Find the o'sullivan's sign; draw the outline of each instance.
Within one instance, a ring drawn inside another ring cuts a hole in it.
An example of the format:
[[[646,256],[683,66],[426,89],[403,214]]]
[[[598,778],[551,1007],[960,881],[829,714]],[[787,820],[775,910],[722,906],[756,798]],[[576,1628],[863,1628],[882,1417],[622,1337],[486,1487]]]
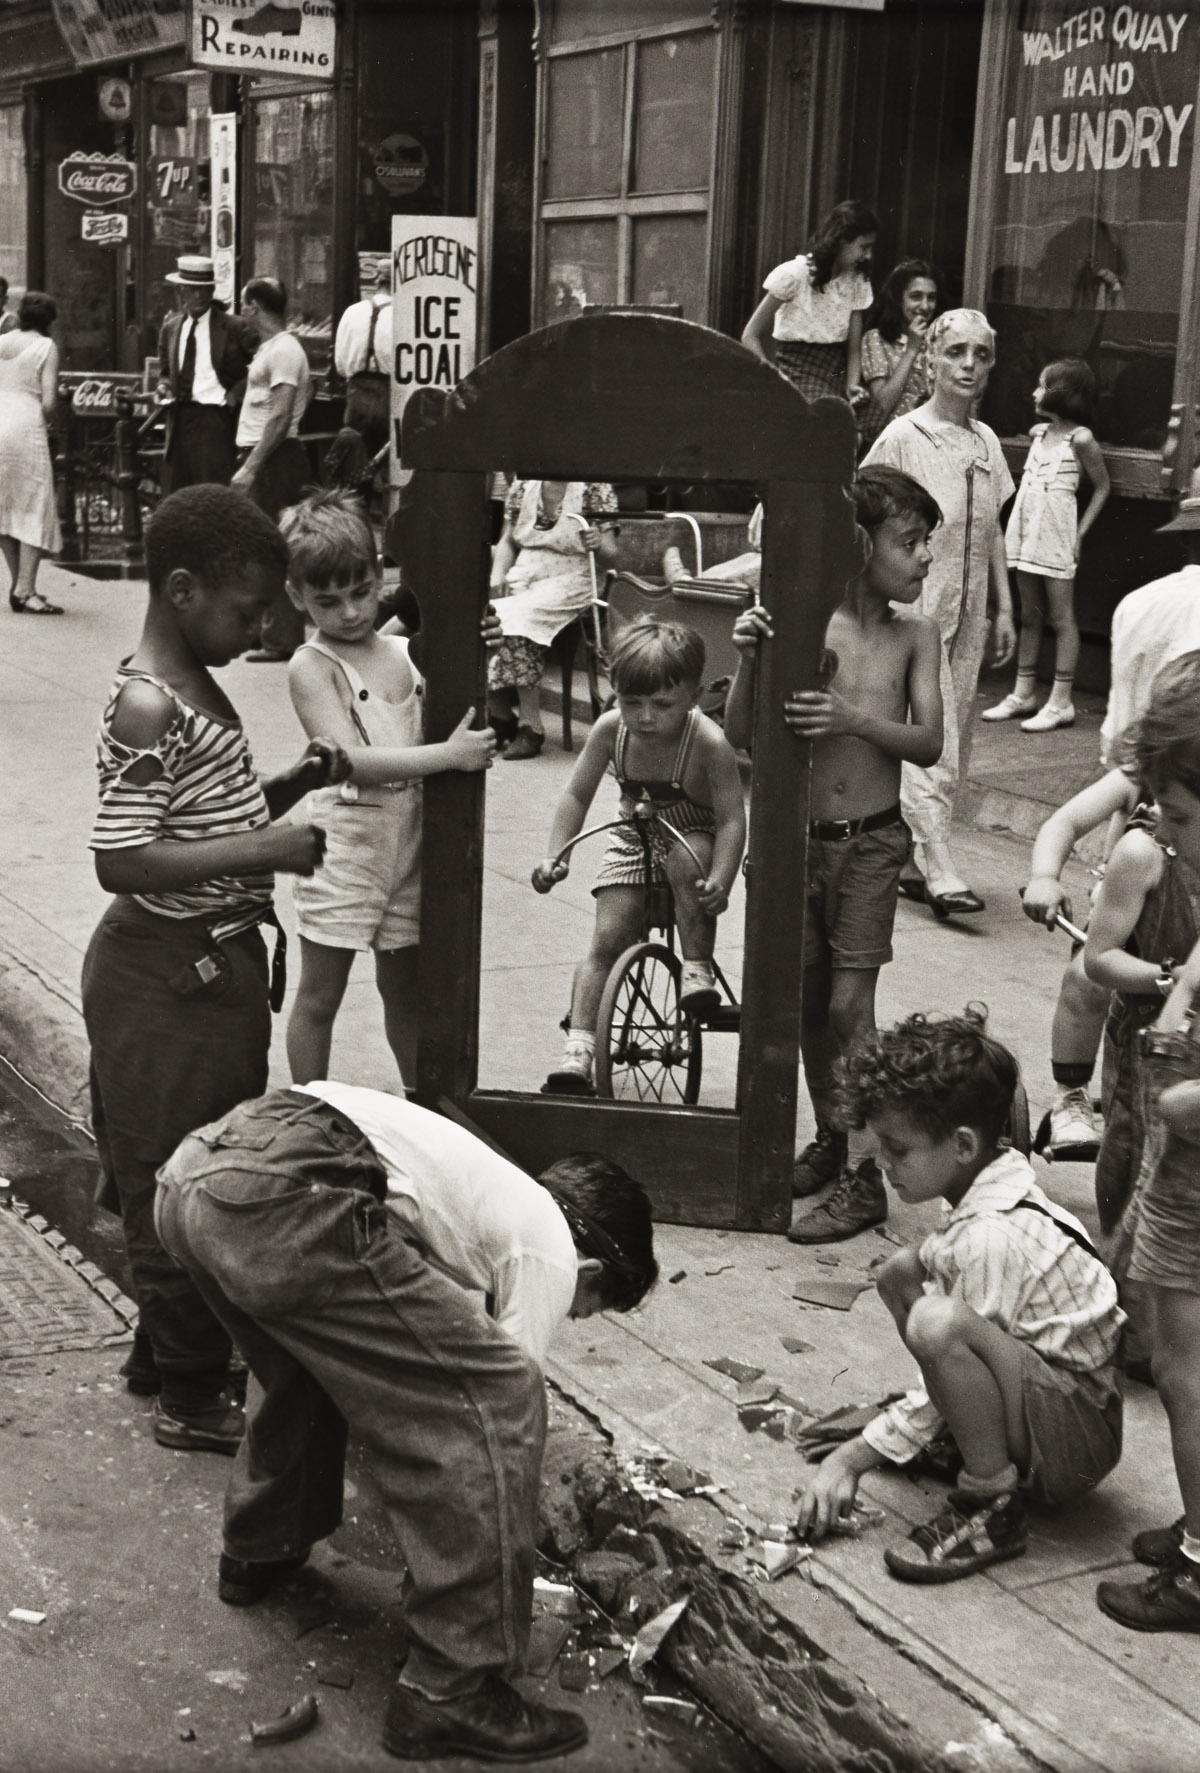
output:
[[[393,357],[391,406],[393,480],[398,479],[401,418],[408,399],[416,388],[451,388],[475,367],[477,343],[478,226],[475,217],[414,215],[396,215],[392,219]]]
[[[1055,179],[1090,173],[1169,173],[1187,165],[1194,135],[1198,59],[1200,55],[1200,15],[1182,0],[1174,6],[1091,5],[1079,8],[1059,0],[1024,0],[1012,35],[1014,64],[1010,69],[1004,140],[1004,173],[1012,178]]]

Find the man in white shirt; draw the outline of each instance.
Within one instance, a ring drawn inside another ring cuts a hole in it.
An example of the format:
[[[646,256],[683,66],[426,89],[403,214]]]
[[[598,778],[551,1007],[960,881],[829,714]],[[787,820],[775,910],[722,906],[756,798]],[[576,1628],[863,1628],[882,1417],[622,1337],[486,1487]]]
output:
[[[324,483],[364,491],[373,479],[370,463],[389,442],[393,318],[388,255],[362,255],[361,300],[345,309],[337,328],[334,346],[334,368],[347,384],[343,425],[329,447],[323,467]]]
[[[1107,769],[1122,767],[1126,757],[1121,742],[1126,730],[1144,714],[1154,679],[1165,665],[1185,653],[1200,648],[1200,496],[1194,494],[1181,500],[1174,518],[1159,529],[1158,534],[1179,533],[1185,535],[1183,568],[1130,593],[1118,603],[1111,624],[1110,693],[1101,732],[1102,761]]]
[[[297,434],[311,395],[311,377],[306,353],[298,338],[286,329],[287,291],[281,279],[260,276],[247,283],[242,295],[242,318],[260,342],[251,365],[237,427],[238,466],[230,484],[246,493],[274,521],[285,508],[298,503],[312,477],[305,449]],[[282,590],[268,608],[261,625],[261,645],[244,656],[251,662],[285,662],[304,639],[304,616]]]
[[[183,255],[165,280],[176,287],[179,306],[162,324],[158,349],[160,366],[159,401],[168,404],[164,466],[164,491],[169,493],[194,484],[229,484],[235,470],[235,409],[255,347],[247,328],[215,299],[213,260],[199,255]]]
[[[636,1306],[656,1278],[648,1199],[619,1167],[593,1155],[563,1159],[536,1182],[474,1134],[401,1098],[329,1081],[253,1099],[187,1138],[160,1172],[155,1223],[166,1250],[184,1267],[245,1354],[256,1382],[226,1501],[219,1593],[229,1604],[250,1604],[287,1579],[342,1519],[343,1458],[348,1425],[366,1446],[407,1567],[406,1622],[411,1647],[388,1711],[383,1746],[405,1759],[459,1754],[524,1762],[566,1752],[587,1740],[581,1718],[524,1702],[508,1682],[521,1668],[531,1620],[535,1525],[545,1422],[542,1362],[553,1330],[565,1317]]]

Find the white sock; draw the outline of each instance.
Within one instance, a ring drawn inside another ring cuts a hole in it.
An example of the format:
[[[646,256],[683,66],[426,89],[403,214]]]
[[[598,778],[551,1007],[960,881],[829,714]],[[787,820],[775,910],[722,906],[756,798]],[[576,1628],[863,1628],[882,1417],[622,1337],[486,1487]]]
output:
[[[1188,1533],[1185,1528],[1182,1535],[1181,1547],[1184,1555],[1195,1563],[1200,1564],[1200,1536],[1194,1536]]]
[[[1056,677],[1046,705],[1058,709],[1064,709],[1071,705],[1073,682],[1071,678],[1061,679]]]
[[[1035,697],[1036,685],[1036,672],[1018,670],[1014,691],[1015,696],[1020,700],[1027,701]]]
[[[594,1056],[596,1040],[596,1036],[593,1030],[580,1029],[572,1025],[567,1032],[565,1048],[568,1053],[575,1052]]]

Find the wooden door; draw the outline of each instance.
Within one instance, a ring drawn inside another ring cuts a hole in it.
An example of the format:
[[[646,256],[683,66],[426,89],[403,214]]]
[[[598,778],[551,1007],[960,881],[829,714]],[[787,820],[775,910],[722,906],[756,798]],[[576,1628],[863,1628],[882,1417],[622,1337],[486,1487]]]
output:
[[[726,337],[687,321],[620,313],[578,318],[528,335],[488,358],[457,390],[416,394],[405,409],[401,453],[415,472],[394,533],[406,576],[422,605],[428,740],[444,739],[467,705],[485,706],[485,657],[479,634],[489,577],[488,482],[497,469],[532,478],[751,482],[766,499],[762,599],[775,624],[775,640],[761,654],[751,799],[738,1111],[623,1103],[477,1088],[478,1028],[485,775],[432,776],[425,786],[418,1096],[431,1107],[448,1099],[533,1174],[570,1150],[603,1150],[647,1184],[659,1218],[698,1224],[781,1230],[789,1223],[796,1105],[810,747],[790,736],[781,717],[785,691],[816,687],[825,627],[858,563],[851,506],[842,490],[853,474],[855,432],[848,405],[834,399],[808,404],[778,372]]]

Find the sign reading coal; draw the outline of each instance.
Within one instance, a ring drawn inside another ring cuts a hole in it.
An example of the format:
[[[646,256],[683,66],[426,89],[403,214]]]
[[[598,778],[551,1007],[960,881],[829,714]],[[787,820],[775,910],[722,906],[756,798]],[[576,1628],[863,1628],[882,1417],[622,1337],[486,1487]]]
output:
[[[405,405],[415,390],[425,388],[451,389],[475,367],[477,343],[478,226],[475,217],[414,215],[392,217],[392,282],[393,286],[392,447],[393,479],[400,466],[400,428]]]
[[[136,165],[118,154],[106,155],[75,152],[58,165],[58,186],[63,195],[90,206],[104,207],[131,198],[137,189]]]
[[[332,79],[335,71],[336,17],[333,0],[192,0],[190,43],[193,64],[246,74],[281,73],[319,79]]]

